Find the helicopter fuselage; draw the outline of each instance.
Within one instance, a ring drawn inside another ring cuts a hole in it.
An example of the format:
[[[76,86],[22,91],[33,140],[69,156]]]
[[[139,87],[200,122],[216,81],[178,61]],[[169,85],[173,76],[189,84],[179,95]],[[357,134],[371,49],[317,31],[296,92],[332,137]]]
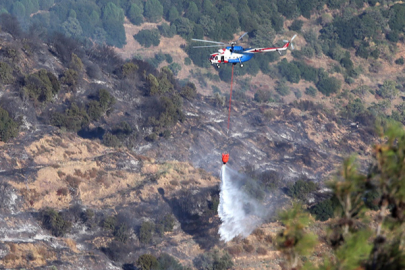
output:
[[[211,54],[209,59],[211,64],[213,64],[217,65],[221,63],[227,63],[242,64],[242,63],[250,60],[254,55],[253,53],[248,52],[244,52],[245,50],[243,47],[239,46],[235,46],[233,47],[229,46],[221,50],[220,48],[217,53],[215,53]]]

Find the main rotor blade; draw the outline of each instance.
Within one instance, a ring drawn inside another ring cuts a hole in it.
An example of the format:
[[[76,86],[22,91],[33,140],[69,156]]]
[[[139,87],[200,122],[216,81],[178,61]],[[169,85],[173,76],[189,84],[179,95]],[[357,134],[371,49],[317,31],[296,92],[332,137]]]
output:
[[[240,36],[236,41],[240,40],[248,33],[246,32]]]
[[[203,46],[193,46],[193,48],[197,48],[212,47],[224,47],[225,43],[224,45],[217,45]]]
[[[291,39],[291,43],[297,35],[296,33]]]
[[[211,43],[220,44],[225,45],[226,43],[221,42],[211,41],[199,39],[192,39],[193,41],[197,41]]]

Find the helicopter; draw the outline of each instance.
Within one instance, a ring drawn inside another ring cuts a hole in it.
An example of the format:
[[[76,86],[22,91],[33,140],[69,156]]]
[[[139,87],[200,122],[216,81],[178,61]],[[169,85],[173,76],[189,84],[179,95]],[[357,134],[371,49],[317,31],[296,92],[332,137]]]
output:
[[[193,48],[214,47],[224,47],[226,48],[219,49],[217,53],[211,54],[209,60],[212,65],[216,64],[217,68],[220,68],[220,63],[231,63],[235,65],[239,63],[241,68],[243,67],[243,63],[253,58],[254,54],[259,53],[266,52],[270,52],[277,51],[281,56],[281,51],[286,50],[291,43],[291,49],[294,49],[292,42],[297,35],[296,34],[292,37],[290,41],[286,40],[282,40],[286,43],[281,47],[257,48],[244,48],[241,46],[237,46],[237,42],[243,39],[247,32],[240,36],[237,40],[228,43],[198,39],[191,39],[194,41],[210,43],[216,44],[217,45],[199,46],[193,46]]]

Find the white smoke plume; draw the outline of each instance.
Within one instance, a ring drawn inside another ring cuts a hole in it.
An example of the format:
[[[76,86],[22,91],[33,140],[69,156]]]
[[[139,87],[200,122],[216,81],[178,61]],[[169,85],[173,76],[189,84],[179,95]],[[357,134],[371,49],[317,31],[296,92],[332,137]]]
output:
[[[268,218],[271,211],[275,207],[266,206],[263,200],[261,201],[246,192],[246,187],[249,186],[253,189],[257,188],[260,189],[256,182],[231,169],[231,168],[224,164],[221,169],[220,200],[218,208],[218,214],[222,222],[219,229],[220,240],[227,242],[238,236],[247,237],[260,225]]]

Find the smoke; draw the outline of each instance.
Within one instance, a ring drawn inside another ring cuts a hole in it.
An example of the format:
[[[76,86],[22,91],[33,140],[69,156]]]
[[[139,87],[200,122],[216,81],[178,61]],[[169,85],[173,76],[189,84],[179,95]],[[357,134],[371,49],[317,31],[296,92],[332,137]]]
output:
[[[265,194],[257,182],[231,169],[230,167],[223,165],[221,170],[220,201],[218,209],[218,214],[222,222],[219,229],[220,240],[227,242],[238,236],[247,237],[272,214],[276,207],[270,204],[270,197]]]

